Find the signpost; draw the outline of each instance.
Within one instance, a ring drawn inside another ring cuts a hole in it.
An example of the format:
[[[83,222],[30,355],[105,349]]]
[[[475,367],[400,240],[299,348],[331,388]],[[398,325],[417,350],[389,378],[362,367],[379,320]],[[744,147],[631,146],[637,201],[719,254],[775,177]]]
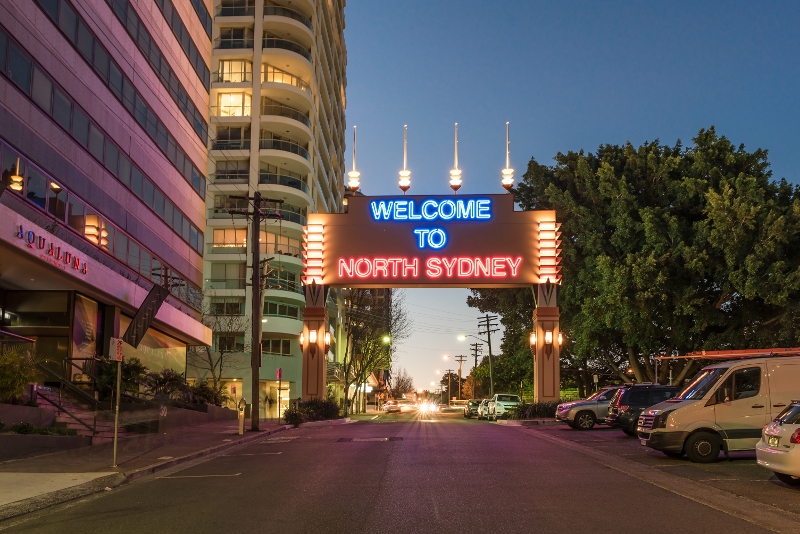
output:
[[[282,381],[281,383],[282,377],[282,368],[278,368],[277,371],[277,380],[279,381],[279,385],[277,397],[278,403],[277,409],[278,419],[280,419],[281,413],[280,414],[281,404],[281,391]]]
[[[118,433],[119,411],[121,380],[121,366],[123,359],[123,340],[111,337],[110,353],[115,354],[115,358],[117,362],[117,374],[116,397],[114,436],[113,467],[117,467],[117,451]]]

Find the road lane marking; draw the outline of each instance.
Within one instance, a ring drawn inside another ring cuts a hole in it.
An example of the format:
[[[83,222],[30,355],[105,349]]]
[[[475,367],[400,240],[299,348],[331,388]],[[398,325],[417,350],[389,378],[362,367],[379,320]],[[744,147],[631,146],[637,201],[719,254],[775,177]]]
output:
[[[265,452],[263,453],[254,453],[232,454],[224,454],[219,456],[244,456],[265,455],[279,455],[283,453],[281,452]]]
[[[173,476],[161,477],[159,478],[166,479],[190,478],[197,478],[220,477],[235,477],[241,475],[241,473],[237,473],[235,474],[229,474],[209,475],[205,475],[183,476]]]
[[[380,415],[377,415],[373,417],[370,419],[374,420],[380,417]]]

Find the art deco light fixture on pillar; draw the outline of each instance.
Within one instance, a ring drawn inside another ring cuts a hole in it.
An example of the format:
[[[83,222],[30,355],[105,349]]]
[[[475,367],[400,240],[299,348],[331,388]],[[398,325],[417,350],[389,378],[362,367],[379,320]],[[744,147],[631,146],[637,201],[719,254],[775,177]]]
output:
[[[354,124],[354,132],[353,155],[353,170],[348,173],[349,179],[348,183],[348,187],[354,194],[360,187],[360,183],[359,179],[360,173],[356,171],[356,127]]]
[[[537,342],[536,331],[532,332],[531,333],[529,337],[529,342],[532,353],[536,354],[536,340]]]
[[[509,124],[507,121],[506,126],[506,168],[502,170],[502,176],[503,174],[502,183],[503,186],[508,192],[513,185],[513,174],[514,170],[510,168],[509,159]]]
[[[400,171],[399,186],[403,193],[405,195],[411,185],[410,182],[410,172],[407,168],[407,124],[404,127],[404,167],[402,171]]]
[[[458,125],[459,124],[455,123],[455,142],[454,165],[454,169],[450,171],[450,186],[453,190],[456,195],[459,188],[460,189],[462,182],[460,175],[461,175],[461,170],[458,169],[458,138],[457,140]]]

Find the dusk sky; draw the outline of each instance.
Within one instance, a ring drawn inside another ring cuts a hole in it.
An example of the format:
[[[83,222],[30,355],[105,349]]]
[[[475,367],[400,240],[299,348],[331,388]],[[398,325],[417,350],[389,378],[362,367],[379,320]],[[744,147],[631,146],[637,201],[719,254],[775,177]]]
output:
[[[774,177],[797,183],[800,154],[794,145],[798,137],[798,65],[800,6],[797,2],[675,2],[667,3],[506,1],[502,2],[349,0],[346,8],[347,80],[347,170],[352,166],[352,125],[358,126],[357,168],[361,173],[361,190],[368,195],[399,195],[397,181],[403,162],[403,125],[407,125],[411,194],[448,194],[448,171],[453,167],[453,127],[459,122],[459,168],[463,170],[461,193],[502,193],[500,170],[505,167],[505,122],[511,127],[511,165],[518,180],[532,156],[542,163],[551,162],[556,153],[577,150],[595,151],[600,144],[642,143],[656,139],[672,145],[680,138],[686,146],[700,129],[713,125],[736,145],[768,149]],[[459,333],[476,333],[479,312],[466,306],[467,289],[406,290],[408,308],[415,321],[415,333],[403,345],[398,365],[407,368],[419,389],[437,380],[435,371],[449,367],[441,355],[468,354],[468,342],[456,340]],[[465,376],[471,367],[471,357],[462,371]],[[492,345],[499,353],[500,336]]]

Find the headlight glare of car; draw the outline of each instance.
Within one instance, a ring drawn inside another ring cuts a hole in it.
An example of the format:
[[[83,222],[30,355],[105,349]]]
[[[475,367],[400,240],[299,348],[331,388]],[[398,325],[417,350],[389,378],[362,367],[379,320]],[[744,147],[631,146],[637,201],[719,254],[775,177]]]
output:
[[[666,428],[666,424],[669,414],[675,410],[666,410],[661,412],[654,417],[652,428]]]

